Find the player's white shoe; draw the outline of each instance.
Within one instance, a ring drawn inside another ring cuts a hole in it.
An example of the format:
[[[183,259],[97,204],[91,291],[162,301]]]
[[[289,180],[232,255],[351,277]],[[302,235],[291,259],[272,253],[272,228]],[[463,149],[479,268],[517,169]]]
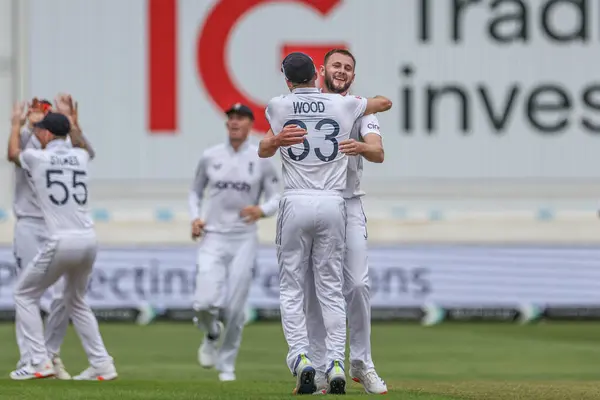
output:
[[[14,380],[28,380],[49,378],[55,376],[55,371],[52,362],[48,360],[37,365],[33,365],[28,363],[10,373],[10,378]]]
[[[220,347],[222,341],[224,329],[224,325],[221,321],[217,321],[219,333],[217,337],[212,339],[205,335],[204,339],[198,351],[198,360],[201,366],[205,368],[212,368],[216,364],[218,355],[218,351]]]
[[[346,379],[345,372],[343,365],[343,362],[335,360],[337,361],[332,361],[327,371],[327,379],[328,383],[327,394],[345,394]]]
[[[383,380],[383,379],[379,377],[375,370],[371,370],[367,371],[361,369],[357,369],[351,368],[350,373],[352,380],[361,384],[362,384],[366,392],[370,394],[387,394],[388,390],[387,386]]]
[[[118,375],[115,367],[113,362],[111,361],[97,367],[90,366],[80,374],[73,377],[73,380],[86,381],[108,381],[112,380],[117,379]]]
[[[234,373],[232,372],[223,372],[219,373],[219,380],[222,382],[226,382],[235,381],[236,379],[236,377]]]
[[[71,376],[67,371],[60,357],[56,356],[52,359],[52,361],[55,371],[55,378],[59,379],[60,380],[71,380]]]
[[[297,358],[294,370],[294,374],[297,379],[297,383],[293,393],[297,395],[312,394],[316,392],[315,377],[316,371],[311,362],[309,358],[304,354],[300,354]]]

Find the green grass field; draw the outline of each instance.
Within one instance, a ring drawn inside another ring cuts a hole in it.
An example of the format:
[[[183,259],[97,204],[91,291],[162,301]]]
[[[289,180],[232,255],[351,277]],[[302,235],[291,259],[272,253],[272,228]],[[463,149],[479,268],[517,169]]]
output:
[[[506,324],[448,324],[428,328],[396,323],[374,324],[372,337],[374,358],[380,374],[387,382],[390,390],[388,398],[429,400],[456,399],[553,399],[568,400],[600,399],[600,323],[558,323],[521,326]],[[0,324],[0,365],[3,371],[0,386],[0,399],[104,399],[118,400],[141,399],[267,399],[290,398],[294,382],[285,365],[286,347],[280,325],[272,322],[247,326],[238,363],[237,382],[219,383],[216,371],[203,369],[197,364],[196,353],[201,337],[191,324],[157,324],[143,327],[134,325],[102,324],[101,328],[108,348],[115,359],[120,378],[113,382],[65,382],[54,380],[26,382],[12,382],[7,378],[17,359],[12,324]],[[63,351],[63,359],[72,375],[88,366],[76,335],[70,329]],[[366,396],[359,385],[351,382],[347,390],[349,398],[362,398]]]

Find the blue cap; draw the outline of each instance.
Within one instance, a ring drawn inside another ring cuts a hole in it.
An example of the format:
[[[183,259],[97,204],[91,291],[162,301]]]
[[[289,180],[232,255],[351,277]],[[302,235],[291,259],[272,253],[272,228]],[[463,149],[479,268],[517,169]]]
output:
[[[69,119],[64,115],[60,113],[48,112],[42,120],[38,122],[33,125],[34,127],[47,130],[54,135],[59,136],[67,136],[71,129],[71,125]]]
[[[293,52],[286,56],[282,63],[282,70],[287,80],[295,84],[301,84],[309,82],[314,76],[316,72],[313,60],[307,54],[300,52]]]

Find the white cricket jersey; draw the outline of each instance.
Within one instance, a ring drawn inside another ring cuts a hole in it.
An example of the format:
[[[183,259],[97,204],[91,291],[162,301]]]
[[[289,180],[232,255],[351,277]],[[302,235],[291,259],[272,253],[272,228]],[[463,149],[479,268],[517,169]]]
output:
[[[93,228],[93,222],[88,206],[88,165],[90,157],[86,150],[71,147],[65,140],[57,139],[50,142],[45,149],[24,149],[20,155],[21,167],[29,173],[30,179],[50,235],[66,231],[88,230]]]
[[[360,154],[356,156],[348,156],[347,184],[346,189],[344,192],[344,198],[349,199],[365,195],[365,192],[360,188],[363,170],[363,158]],[[365,115],[356,121],[353,127],[350,138],[361,142],[365,136],[372,133],[381,136],[380,132],[379,121],[375,115]]]
[[[280,148],[284,185],[284,189],[334,190],[342,192],[346,187],[348,157],[339,151],[339,142],[349,139],[352,128],[356,120],[364,114],[368,99],[355,96],[343,96],[339,94],[322,93],[318,88],[299,88],[293,90],[291,94],[275,97],[269,103],[265,112],[273,133],[278,134],[286,125],[295,124],[309,131],[302,144]]]
[[[265,216],[272,216],[277,212],[280,195],[278,174],[270,160],[258,158],[258,147],[245,141],[236,152],[229,143],[217,145],[206,150],[201,157],[197,167],[189,198],[190,215],[192,220],[201,218],[201,210],[204,215],[205,232],[230,233],[242,233],[256,231],[256,224],[244,221],[240,215],[241,210],[248,206],[258,205],[263,193],[265,198],[260,206]]]
[[[14,181],[13,212],[16,218],[34,218],[43,219],[43,215],[39,205],[36,194],[33,189],[27,171],[15,165]],[[20,136],[20,149],[41,149],[40,142],[29,127],[25,126],[21,129]],[[88,152],[92,155],[93,151],[92,146],[85,136],[83,138],[88,148]],[[65,139],[67,146],[71,146],[70,136]]]
[[[43,219],[43,215],[38,203],[37,197],[30,182],[27,171],[15,165],[13,205],[13,212],[17,218],[34,218]],[[41,147],[37,139],[27,127],[22,127],[20,134],[20,149],[40,149]]]

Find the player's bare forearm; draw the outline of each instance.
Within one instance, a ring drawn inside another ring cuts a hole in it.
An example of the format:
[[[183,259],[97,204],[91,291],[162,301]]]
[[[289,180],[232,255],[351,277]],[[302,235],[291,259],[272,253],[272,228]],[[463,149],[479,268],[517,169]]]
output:
[[[392,101],[387,98],[383,96],[375,96],[375,97],[367,99],[367,105],[365,110],[364,115],[368,115],[388,111],[392,106]]]
[[[279,147],[277,144],[275,137],[272,131],[270,129],[261,141],[260,140],[258,154],[260,158],[269,158],[275,155]]]
[[[79,126],[75,125],[74,125],[71,130],[69,134],[71,141],[71,143],[73,147],[81,148],[89,152],[90,152],[85,139],[84,138],[81,130]],[[90,157],[92,154],[90,153]]]
[[[11,125],[11,132],[9,137],[8,150],[7,157],[9,161],[14,163],[20,167],[19,157],[21,152],[20,138],[21,124],[13,122]]]
[[[360,153],[367,161],[375,163],[383,163],[384,159],[384,151],[381,138],[379,135],[374,134],[365,135],[364,140],[361,153]]]

